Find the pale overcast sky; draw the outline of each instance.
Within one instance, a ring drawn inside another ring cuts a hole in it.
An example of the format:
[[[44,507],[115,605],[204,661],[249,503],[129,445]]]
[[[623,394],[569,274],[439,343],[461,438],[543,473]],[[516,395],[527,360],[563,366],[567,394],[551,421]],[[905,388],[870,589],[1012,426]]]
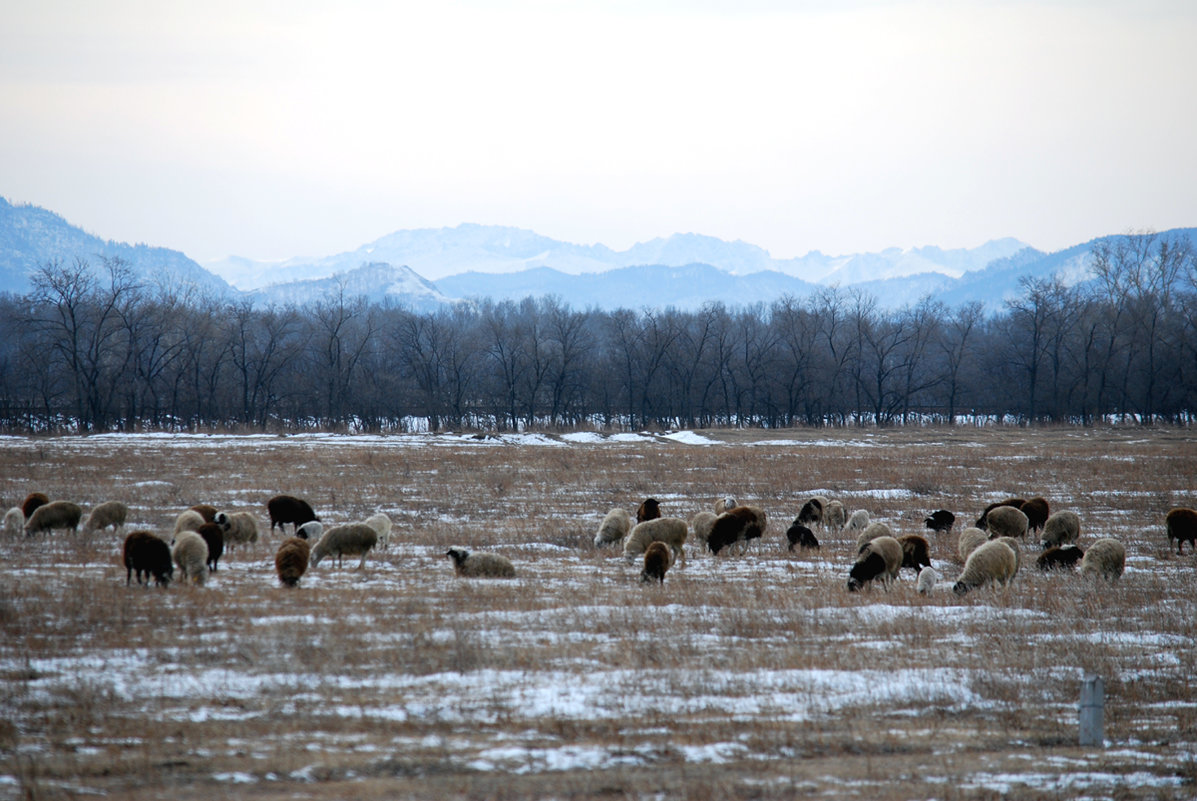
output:
[[[677,231],[756,243],[782,259],[817,249],[834,254],[926,245],[962,247],[1009,235],[1050,250],[1130,229],[1197,226],[1197,2],[1172,2],[986,2],[663,0],[612,2],[173,2],[40,0],[6,3],[0,33],[0,197],[47,207],[101,237],[173,247],[203,262],[230,254],[269,259],[343,252],[398,229],[477,223],[511,225],[576,243],[602,242],[617,249]]]

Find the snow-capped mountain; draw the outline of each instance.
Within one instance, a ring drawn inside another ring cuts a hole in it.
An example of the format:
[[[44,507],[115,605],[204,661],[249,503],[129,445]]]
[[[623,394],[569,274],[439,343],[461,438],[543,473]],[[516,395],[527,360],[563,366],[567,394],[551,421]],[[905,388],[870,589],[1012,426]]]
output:
[[[341,297],[347,300],[363,298],[372,303],[400,305],[419,311],[426,311],[456,302],[444,294],[434,285],[406,267],[396,267],[387,263],[367,263],[355,269],[329,277],[304,280],[272,285],[251,291],[247,294],[256,304],[303,305]]]

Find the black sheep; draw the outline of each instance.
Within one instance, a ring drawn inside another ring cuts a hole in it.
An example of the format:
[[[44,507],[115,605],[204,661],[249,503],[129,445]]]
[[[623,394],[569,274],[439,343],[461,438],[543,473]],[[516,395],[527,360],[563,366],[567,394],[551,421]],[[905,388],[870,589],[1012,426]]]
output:
[[[142,584],[142,576],[144,572],[147,584],[151,575],[160,586],[167,586],[173,576],[173,564],[169,547],[165,541],[148,531],[141,530],[130,533],[125,539],[123,549],[123,560],[127,570],[127,586],[131,583],[132,576],[135,571],[138,583]]]

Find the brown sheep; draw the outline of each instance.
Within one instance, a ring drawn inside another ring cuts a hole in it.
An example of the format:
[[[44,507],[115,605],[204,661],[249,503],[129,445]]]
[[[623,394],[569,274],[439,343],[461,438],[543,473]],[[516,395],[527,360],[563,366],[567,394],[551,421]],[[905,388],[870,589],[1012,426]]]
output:
[[[707,547],[713,554],[717,554],[726,547],[738,542],[744,542],[762,537],[767,527],[767,515],[762,509],[752,506],[740,506],[732,509],[718,516],[711,529],[707,542]]]
[[[281,533],[285,534],[285,524],[292,523],[297,531],[302,524],[319,519],[312,508],[306,501],[289,495],[276,495],[268,500],[267,505],[268,512],[271,522],[270,531],[271,535],[277,525]]]
[[[642,582],[654,582],[663,583],[666,574],[672,562],[669,546],[662,542],[656,541],[651,543],[645,551],[644,560],[644,565],[641,575]]]
[[[657,500],[650,497],[641,503],[637,509],[636,516],[636,522],[639,523],[654,519],[658,519],[662,516],[659,504]]]
[[[1197,512],[1189,508],[1174,508],[1166,514],[1166,529],[1169,540],[1169,547],[1176,540],[1178,554],[1183,554],[1183,544],[1188,540],[1193,546],[1190,551],[1197,550]]]
[[[46,494],[39,492],[28,493],[21,505],[21,509],[25,519],[28,520],[37,508],[50,502],[49,498]]]
[[[822,525],[824,508],[822,500],[817,497],[812,497],[802,506],[796,520],[796,522],[809,527],[815,525]]]
[[[932,566],[929,555],[930,549],[929,543],[925,537],[912,534],[896,538],[903,548],[903,556],[901,567],[911,567],[917,572],[922,568]]]
[[[310,545],[306,540],[296,537],[292,537],[284,540],[277,551],[275,558],[276,573],[281,584],[286,587],[297,587],[300,580],[306,571],[310,556]]]
[[[1046,499],[1041,497],[1036,497],[1028,500],[1020,506],[1020,510],[1028,517],[1028,531],[1035,532],[1042,530],[1046,522],[1050,516],[1050,505]]]
[[[211,571],[216,571],[218,567],[218,562],[224,551],[224,530],[216,523],[205,523],[195,530],[204,540],[208,547],[207,568]]]
[[[1042,571],[1065,570],[1074,570],[1083,557],[1083,551],[1075,545],[1065,545],[1050,547],[1040,555],[1036,561],[1037,568]]]
[[[190,507],[190,510],[200,514],[205,523],[214,523],[216,514],[219,510],[214,506],[207,504],[198,504]]]

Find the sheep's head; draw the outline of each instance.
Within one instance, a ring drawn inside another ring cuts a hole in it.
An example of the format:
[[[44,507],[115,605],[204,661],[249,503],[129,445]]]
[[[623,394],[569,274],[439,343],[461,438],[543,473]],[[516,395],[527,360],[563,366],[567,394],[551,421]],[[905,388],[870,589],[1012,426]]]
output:
[[[460,565],[468,558],[469,553],[466,549],[460,548],[450,548],[445,554],[454,561],[455,567]]]
[[[224,512],[218,512],[214,518],[214,522],[227,531],[232,526],[228,515]]]

